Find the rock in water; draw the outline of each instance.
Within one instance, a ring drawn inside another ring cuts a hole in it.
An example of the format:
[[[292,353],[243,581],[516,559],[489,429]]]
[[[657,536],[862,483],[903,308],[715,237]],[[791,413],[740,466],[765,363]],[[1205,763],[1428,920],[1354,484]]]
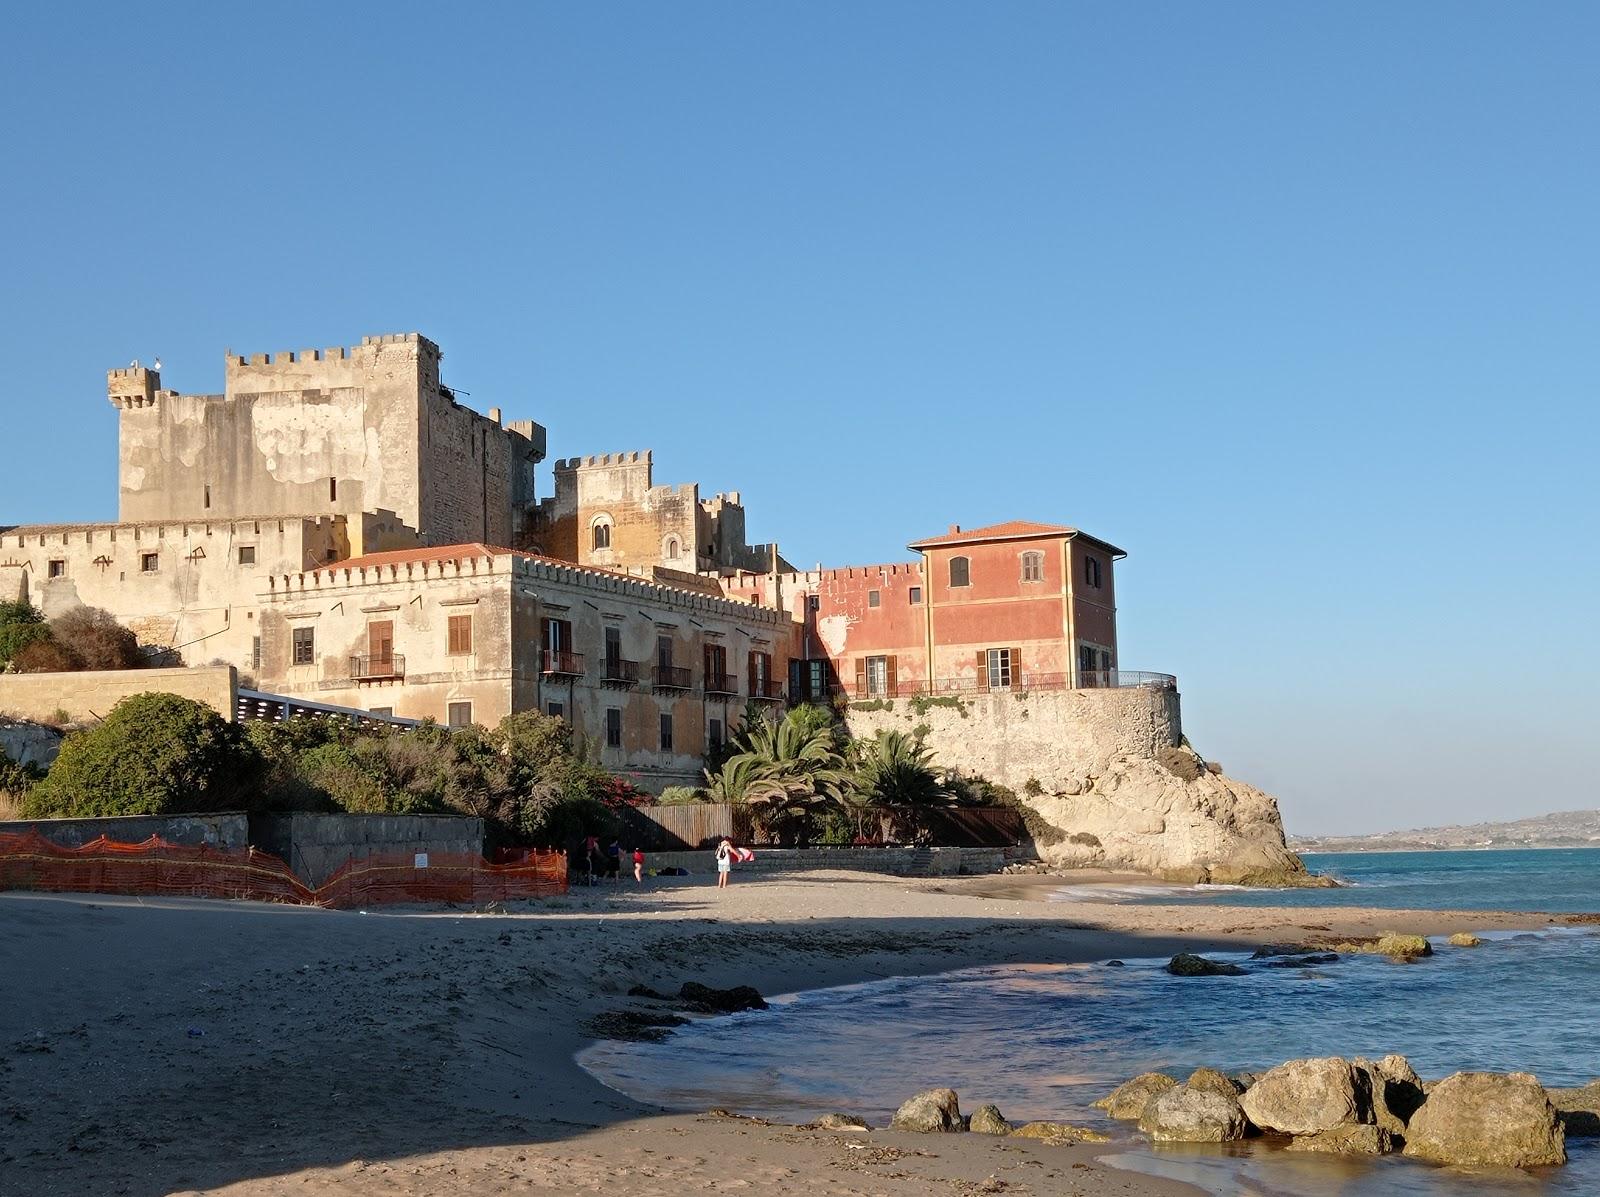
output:
[[[1287,1150],[1349,1155],[1375,1155],[1392,1152],[1394,1141],[1389,1131],[1372,1124],[1350,1124],[1310,1135],[1293,1137]]]
[[[1232,1079],[1217,1070],[1209,1068],[1201,1068],[1195,1070],[1184,1083],[1191,1090],[1209,1090],[1237,1100],[1242,1090]]]
[[[959,1109],[958,1095],[955,1091],[947,1088],[925,1090],[909,1099],[899,1107],[891,1122],[891,1129],[921,1133],[958,1132],[964,1129]]]
[[[1240,1101],[1249,1120],[1260,1128],[1295,1135],[1310,1135],[1347,1124],[1373,1122],[1369,1075],[1345,1059],[1332,1057],[1292,1060],[1267,1071],[1245,1093]]]
[[[1557,1111],[1567,1137],[1589,1137],[1600,1136],[1600,1080],[1593,1080],[1582,1088],[1547,1088],[1547,1095]]]
[[[1561,1164],[1566,1160],[1563,1129],[1553,1105],[1535,1077],[1525,1073],[1501,1074],[1460,1071],[1432,1086],[1425,1101],[1408,1123],[1404,1153],[1439,1163],[1464,1166],[1524,1167]]]
[[[1207,1088],[1195,1089],[1180,1085],[1156,1096],[1147,1105],[1139,1121],[1139,1128],[1157,1142],[1185,1142],[1190,1143],[1225,1142],[1243,1139],[1247,1129],[1245,1114],[1238,1100]]]
[[[1166,1074],[1151,1072],[1139,1075],[1120,1085],[1109,1094],[1093,1103],[1093,1107],[1103,1109],[1114,1119],[1136,1121],[1141,1117],[1148,1103],[1152,1098],[1177,1086],[1178,1082]]]
[[[1065,1123],[1048,1121],[1033,1121],[1012,1131],[1011,1136],[1037,1140],[1056,1145],[1087,1142],[1109,1142],[1109,1136],[1093,1130]]]
[[[1458,947],[1480,947],[1484,940],[1474,934],[1467,932],[1458,932],[1451,935],[1448,941],[1451,946]]]
[[[1172,957],[1165,969],[1174,976],[1192,977],[1211,976],[1232,976],[1245,975],[1246,970],[1236,965],[1211,961],[1201,956],[1189,953],[1181,953]]]
[[[1432,948],[1425,937],[1418,935],[1399,934],[1390,932],[1379,937],[1375,950],[1379,953],[1393,957],[1407,960],[1419,957],[1424,957],[1433,955]]]
[[[1365,1072],[1369,1079],[1375,1125],[1393,1135],[1403,1135],[1408,1121],[1425,1097],[1421,1081],[1404,1056],[1391,1054],[1376,1063],[1362,1058],[1354,1060],[1355,1066]]]
[[[992,1104],[987,1104],[980,1107],[971,1116],[968,1127],[971,1132],[984,1134],[1003,1135],[1011,1133],[1012,1125],[1002,1115],[998,1108]]]
[[[728,989],[717,989],[695,982],[686,982],[680,987],[679,998],[692,1010],[709,1013],[728,1013],[751,1009],[762,1010],[767,1009],[767,1004],[758,991],[750,986],[738,986]]]

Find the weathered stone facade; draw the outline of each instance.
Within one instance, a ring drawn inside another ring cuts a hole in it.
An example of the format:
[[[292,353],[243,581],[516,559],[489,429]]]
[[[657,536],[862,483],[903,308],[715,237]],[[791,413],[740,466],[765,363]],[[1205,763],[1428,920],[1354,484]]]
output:
[[[108,396],[119,412],[120,521],[126,523],[253,519],[317,512],[350,516],[355,552],[476,540],[508,545],[520,536],[535,499],[533,466],[545,455],[545,430],[529,420],[503,427],[496,409],[486,417],[460,405],[439,379],[439,347],[415,333],[365,337],[358,346],[226,357],[222,395],[185,395],[161,388],[159,372],[136,366],[108,372]],[[355,519],[363,513],[388,516],[371,522]]]

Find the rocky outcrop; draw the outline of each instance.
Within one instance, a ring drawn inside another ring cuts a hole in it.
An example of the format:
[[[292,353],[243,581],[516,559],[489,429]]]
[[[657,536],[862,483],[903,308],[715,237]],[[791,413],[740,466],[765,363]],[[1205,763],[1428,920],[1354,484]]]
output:
[[[747,1010],[767,1010],[767,1004],[758,991],[750,986],[737,986],[727,989],[716,989],[697,982],[686,982],[681,987],[678,995],[685,1009],[701,1013],[729,1013]]]
[[[958,1095],[955,1091],[947,1088],[926,1090],[910,1098],[899,1107],[891,1122],[891,1129],[921,1133],[961,1132],[965,1129],[960,1115]]]
[[[1361,1058],[1354,1060],[1355,1066],[1366,1073],[1369,1083],[1375,1125],[1391,1135],[1403,1137],[1408,1121],[1425,1098],[1424,1085],[1403,1055],[1390,1054],[1375,1062]]]
[[[1372,1124],[1350,1124],[1325,1131],[1293,1138],[1287,1145],[1287,1150],[1346,1155],[1377,1155],[1394,1151],[1394,1139],[1390,1132]]]
[[[1557,1110],[1558,1116],[1568,1137],[1589,1137],[1600,1136],[1600,1080],[1593,1080],[1586,1086],[1575,1088],[1547,1088],[1548,1097]]]
[[[972,1114],[968,1123],[968,1129],[974,1133],[1000,1135],[1010,1134],[1013,1128],[1010,1122],[1004,1118],[997,1106],[986,1103]]]
[[[1246,975],[1246,970],[1234,964],[1214,961],[1192,953],[1181,953],[1174,956],[1165,967],[1165,971],[1175,976],[1190,977],[1233,976]]]
[[[830,1112],[808,1123],[802,1125],[797,1129],[808,1130],[815,1130],[865,1132],[871,1129],[868,1123],[856,1116],[838,1112]]]
[[[1267,1071],[1245,1093],[1240,1103],[1252,1123],[1259,1128],[1297,1136],[1317,1134],[1349,1124],[1373,1123],[1370,1076],[1351,1062],[1339,1057],[1292,1060]]]
[[[52,727],[26,721],[0,717],[0,754],[21,765],[29,765],[41,770],[48,770],[58,754],[63,738],[62,732]]]
[[[1091,1129],[1060,1122],[1044,1121],[1033,1121],[1013,1130],[1010,1136],[1037,1140],[1056,1145],[1089,1142],[1109,1142],[1109,1136]]]
[[[1535,1077],[1525,1073],[1499,1074],[1461,1071],[1432,1086],[1425,1101],[1408,1123],[1404,1153],[1439,1163],[1480,1167],[1525,1167],[1565,1163],[1564,1132],[1554,1107]]]
[[[1153,1098],[1177,1086],[1178,1082],[1166,1074],[1152,1072],[1141,1074],[1118,1086],[1109,1094],[1093,1103],[1094,1107],[1105,1110],[1110,1117],[1121,1120],[1137,1120],[1142,1116],[1147,1105]]]
[[[999,692],[956,697],[897,699],[846,712],[853,735],[869,737],[879,730],[917,731],[943,766],[1008,787],[1030,808],[1030,829],[1041,855],[1054,867],[1120,867],[1179,881],[1273,885],[1315,884],[1298,856],[1288,849],[1276,800],[1258,789],[1223,775],[1184,745],[1177,692],[1152,686],[1097,690]]]
[[[1175,1142],[1198,1143],[1235,1141],[1245,1137],[1248,1127],[1245,1114],[1237,1098],[1219,1092],[1210,1087],[1192,1088],[1185,1084],[1168,1090],[1153,1098],[1147,1105],[1139,1121],[1139,1128],[1157,1142]]]
[[[1448,940],[1450,945],[1456,947],[1474,947],[1481,946],[1483,941],[1480,937],[1469,932],[1458,932],[1451,935]]]

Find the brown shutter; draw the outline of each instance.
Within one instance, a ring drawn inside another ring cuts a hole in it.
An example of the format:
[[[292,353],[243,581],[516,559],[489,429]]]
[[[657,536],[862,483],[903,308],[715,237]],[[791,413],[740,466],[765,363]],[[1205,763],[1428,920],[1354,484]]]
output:
[[[886,659],[886,694],[891,697],[897,695],[897,659],[895,655],[889,655]]]
[[[987,650],[979,649],[976,653],[976,688],[981,689],[986,689],[988,685],[987,656]]]
[[[1022,678],[1022,659],[1020,647],[1014,647],[1010,649],[1011,672],[1011,683],[1014,688],[1020,687]]]
[[[753,697],[757,692],[757,653],[753,650],[748,653],[747,670],[749,682],[749,692]]]
[[[864,697],[867,693],[867,668],[865,658],[858,658],[855,664],[855,689],[858,697]]]

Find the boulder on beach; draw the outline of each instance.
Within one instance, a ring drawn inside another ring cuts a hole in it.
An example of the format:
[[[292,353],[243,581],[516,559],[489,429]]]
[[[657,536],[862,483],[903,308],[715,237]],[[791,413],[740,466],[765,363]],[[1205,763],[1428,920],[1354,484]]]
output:
[[[1567,1137],[1589,1137],[1600,1136],[1600,1080],[1591,1080],[1586,1086],[1575,1088],[1549,1088],[1545,1091],[1555,1108]]]
[[[958,1095],[953,1089],[937,1088],[924,1091],[910,1098],[899,1107],[891,1122],[891,1129],[921,1133],[959,1132],[964,1129],[959,1109]]]
[[[1451,935],[1448,940],[1449,945],[1456,947],[1476,947],[1482,945],[1483,941],[1480,937],[1469,932],[1458,932]]]
[[[1422,1082],[1403,1055],[1390,1054],[1375,1062],[1359,1057],[1353,1063],[1369,1077],[1375,1125],[1393,1135],[1402,1135],[1411,1116],[1426,1098]]]
[[[1118,1086],[1108,1095],[1092,1103],[1094,1107],[1105,1110],[1113,1119],[1137,1121],[1142,1115],[1148,1102],[1154,1097],[1176,1087],[1178,1083],[1173,1077],[1157,1072],[1148,1072],[1135,1077]]]
[[[1390,932],[1378,937],[1374,950],[1379,953],[1394,958],[1409,960],[1414,958],[1432,956],[1433,950],[1427,939],[1420,935],[1401,934]]]
[[[1313,1134],[1294,1137],[1287,1146],[1287,1150],[1347,1155],[1372,1155],[1385,1154],[1394,1150],[1394,1139],[1389,1131],[1373,1124],[1349,1124]]]
[[[986,1104],[977,1109],[971,1116],[968,1123],[968,1129],[974,1133],[998,1135],[1005,1135],[1011,1133],[1013,1128],[1010,1122],[1004,1118],[996,1105]]]
[[[1181,1084],[1156,1096],[1148,1103],[1139,1121],[1139,1128],[1157,1142],[1205,1143],[1234,1141],[1244,1138],[1248,1128],[1245,1115],[1238,1100],[1209,1088],[1193,1089]]]
[[[1184,1083],[1188,1088],[1209,1090],[1237,1100],[1243,1089],[1233,1079],[1214,1069],[1202,1067],[1191,1073]]]
[[[1460,1071],[1430,1087],[1427,1099],[1411,1118],[1406,1131],[1405,1154],[1443,1164],[1483,1167],[1527,1167],[1565,1163],[1564,1131],[1554,1106],[1534,1076],[1524,1073],[1500,1074]]]
[[[678,997],[688,1009],[704,1013],[728,1013],[746,1010],[764,1010],[768,1007],[761,994],[751,986],[738,986],[727,989],[718,989],[696,982],[686,982],[681,986]]]
[[[1295,1135],[1311,1135],[1347,1124],[1373,1122],[1369,1075],[1349,1061],[1338,1057],[1291,1060],[1265,1072],[1245,1093],[1240,1101],[1251,1122],[1260,1128]]]
[[[806,1130],[821,1130],[863,1132],[870,1130],[869,1124],[857,1116],[831,1111],[808,1123],[802,1125],[797,1129]]]
[[[1010,1136],[1032,1139],[1056,1145],[1089,1142],[1109,1142],[1109,1136],[1093,1130],[1065,1123],[1048,1121],[1034,1121],[1012,1130]]]
[[[1216,962],[1192,953],[1181,953],[1171,958],[1165,970],[1173,975],[1186,977],[1233,976],[1245,975],[1245,969],[1230,963]]]

